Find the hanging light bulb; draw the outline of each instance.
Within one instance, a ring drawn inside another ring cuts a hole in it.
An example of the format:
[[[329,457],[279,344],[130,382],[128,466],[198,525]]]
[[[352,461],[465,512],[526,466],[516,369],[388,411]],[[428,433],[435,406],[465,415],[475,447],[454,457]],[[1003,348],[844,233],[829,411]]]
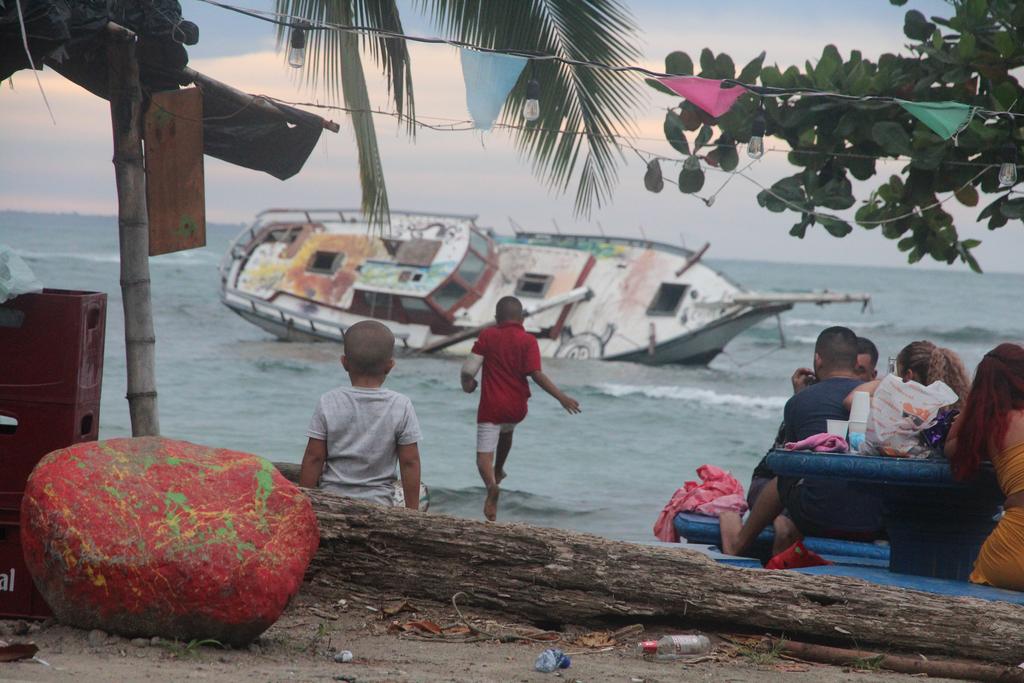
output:
[[[747,155],[752,159],[760,159],[764,153],[764,142],[763,137],[766,130],[766,123],[763,105],[763,102],[754,116],[750,138],[747,145]]]
[[[1001,165],[999,170],[998,177],[1000,188],[1008,188],[1014,186],[1017,182],[1017,150],[1015,145],[1007,145],[1004,161]]]
[[[539,98],[541,89],[540,84],[536,79],[532,78],[527,82],[526,95],[526,99],[523,108],[522,113],[525,120],[530,122],[535,121],[539,118],[540,114]]]
[[[288,55],[288,62],[291,67],[298,69],[303,67],[305,62],[306,36],[306,32],[304,28],[300,26],[292,27],[290,38],[290,47]]]

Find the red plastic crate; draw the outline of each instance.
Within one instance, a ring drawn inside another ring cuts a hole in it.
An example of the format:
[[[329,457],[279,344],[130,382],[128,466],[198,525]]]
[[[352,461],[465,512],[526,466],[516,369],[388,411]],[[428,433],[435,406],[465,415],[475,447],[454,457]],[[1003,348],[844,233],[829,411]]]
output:
[[[0,305],[0,401],[18,400],[31,402],[73,404],[99,401],[101,391],[107,298],[105,293],[50,289],[39,293],[22,295]]]
[[[98,436],[99,412],[99,402],[70,405],[51,403],[34,403],[0,400],[0,426],[0,511],[19,511],[22,494],[29,474],[41,458],[53,451],[79,442],[96,440]],[[15,419],[18,424],[10,425]]]
[[[10,515],[3,515],[0,525],[0,618],[43,618],[51,616],[52,612],[36,588],[26,566],[20,541],[20,524],[10,521]]]

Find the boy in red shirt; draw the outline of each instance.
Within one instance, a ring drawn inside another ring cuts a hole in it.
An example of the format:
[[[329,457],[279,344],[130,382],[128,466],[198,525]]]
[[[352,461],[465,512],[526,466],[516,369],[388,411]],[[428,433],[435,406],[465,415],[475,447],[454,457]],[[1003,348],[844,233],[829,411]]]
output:
[[[496,519],[500,482],[505,476],[503,468],[512,446],[513,429],[527,416],[527,402],[531,394],[527,378],[531,378],[543,389],[558,401],[572,415],[580,412],[579,402],[564,393],[542,372],[539,347],[536,338],[523,329],[523,305],[516,297],[506,296],[499,300],[496,307],[496,326],[484,330],[479,336],[461,371],[462,388],[467,393],[473,393],[478,385],[476,374],[483,368],[481,396],[478,412],[477,453],[477,466],[487,490],[483,513],[490,522]]]

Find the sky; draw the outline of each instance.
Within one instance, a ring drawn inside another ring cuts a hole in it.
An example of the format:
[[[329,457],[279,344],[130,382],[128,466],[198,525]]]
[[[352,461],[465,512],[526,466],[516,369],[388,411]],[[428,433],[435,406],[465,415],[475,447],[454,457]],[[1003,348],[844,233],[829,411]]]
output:
[[[573,191],[563,195],[547,190],[502,131],[450,133],[422,131],[411,141],[389,117],[376,120],[391,207],[397,209],[479,214],[478,224],[509,232],[510,220],[530,230],[612,234],[640,236],[693,247],[711,242],[710,257],[797,262],[906,266],[905,256],[877,232],[855,227],[852,235],[838,241],[814,226],[803,241],[787,236],[796,214],[772,214],[756,205],[758,188],[742,177],[732,177],[711,206],[668,187],[658,195],[643,189],[644,166],[635,155],[624,157],[613,199],[587,219],[573,215]],[[816,60],[825,44],[834,43],[844,55],[857,48],[868,58],[904,49],[903,13],[913,7],[929,15],[949,13],[944,0],[912,0],[902,8],[883,0],[837,3],[803,0],[733,0],[711,3],[658,0],[625,0],[639,24],[642,65],[661,70],[665,54],[682,49],[695,58],[703,47],[730,54],[740,66],[765,49],[768,62],[786,66]],[[114,214],[116,201],[111,155],[109,105],[47,69],[39,75],[57,123],[52,124],[31,72],[22,71],[0,89],[0,209]],[[348,121],[340,114],[327,115],[342,125],[340,134],[325,133],[301,173],[286,181],[206,157],[206,199],[209,221],[246,223],[265,207],[358,207],[360,196],[355,144]],[[326,94],[303,87],[276,51],[274,26],[193,0],[181,0],[185,16],[200,26],[200,44],[189,48],[191,67],[237,88],[289,100],[326,101]],[[411,43],[410,47],[418,116],[466,119],[465,92],[455,48]],[[1024,272],[1024,229],[1018,221],[991,233],[974,219],[977,212],[949,201],[961,238],[976,237],[984,242],[975,252],[985,270]],[[637,106],[637,147],[676,157],[662,135],[663,112],[678,100],[643,87]],[[768,153],[748,174],[765,185],[794,172],[782,153]],[[436,36],[430,21],[407,0],[401,3],[406,32]],[[369,58],[363,60],[373,103],[389,110],[384,80]],[[709,172],[705,191],[721,187],[730,177]],[[238,5],[270,10],[271,0],[232,0]],[[866,197],[873,184],[859,186],[858,198]],[[900,164],[886,164],[885,174],[898,172]],[[915,267],[947,267],[927,261]]]

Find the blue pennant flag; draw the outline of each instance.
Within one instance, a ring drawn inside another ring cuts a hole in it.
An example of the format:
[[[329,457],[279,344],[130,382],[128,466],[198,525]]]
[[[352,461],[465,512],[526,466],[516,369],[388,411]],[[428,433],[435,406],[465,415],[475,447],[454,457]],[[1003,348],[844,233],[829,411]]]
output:
[[[498,117],[510,91],[514,86],[529,59],[522,57],[502,54],[483,52],[461,47],[461,62],[465,85],[468,110],[476,127],[482,130],[489,130]]]

